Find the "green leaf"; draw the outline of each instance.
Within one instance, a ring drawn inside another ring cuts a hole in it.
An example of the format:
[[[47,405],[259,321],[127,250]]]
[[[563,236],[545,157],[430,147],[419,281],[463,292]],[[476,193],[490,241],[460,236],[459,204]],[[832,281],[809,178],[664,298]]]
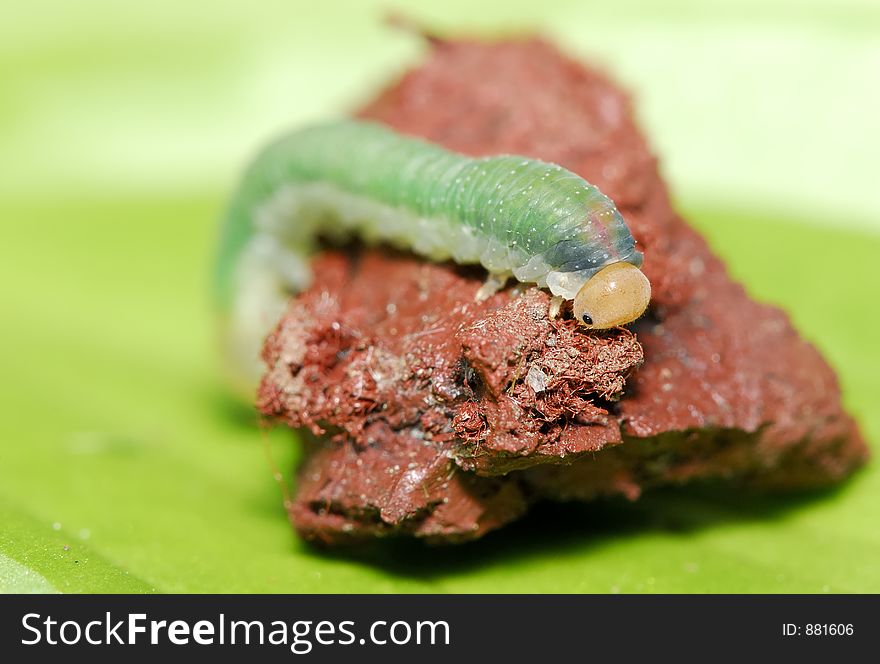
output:
[[[650,494],[635,504],[613,501],[583,506],[542,506],[539,514],[475,544],[453,549],[431,549],[412,542],[370,547],[356,554],[325,553],[301,543],[288,526],[253,411],[224,395],[216,369],[212,317],[206,303],[208,266],[220,200],[150,199],[30,202],[2,207],[4,219],[27,219],[3,245],[0,266],[6,319],[0,353],[3,368],[0,464],[0,574],[4,588],[60,591],[297,592],[395,591],[802,592],[880,590],[880,571],[874,563],[880,539],[875,510],[880,474],[873,464],[840,489],[806,496],[756,497],[734,490],[669,490]],[[873,305],[873,260],[880,250],[879,238],[740,215],[694,212],[713,244],[730,259],[731,270],[764,299],[784,303],[801,329],[817,343],[839,369],[848,403],[876,441],[880,422],[875,406],[878,311]],[[296,444],[292,433],[277,428],[267,436],[274,458],[285,471],[294,463]]]
[[[263,442],[252,411],[224,395],[218,371],[207,285],[219,214],[237,171],[260,142],[284,126],[340,113],[418,55],[417,39],[385,29],[377,19],[385,1],[346,3],[346,21],[332,4],[292,9],[289,3],[132,3],[126,12],[108,11],[104,0],[21,4],[0,24],[0,156],[0,305],[3,315],[0,331],[0,591],[45,592],[880,592],[879,471],[875,462],[839,488],[807,495],[762,497],[727,488],[662,490],[637,501],[543,506],[524,520],[469,546],[435,549],[411,542],[372,545],[354,552],[323,552],[298,541],[287,522],[264,445],[287,475],[298,455],[295,435],[277,428]],[[872,443],[880,440],[878,269],[877,125],[867,86],[880,50],[873,0],[845,0],[831,8],[814,0],[747,0],[749,21],[731,20],[743,0],[665,2],[662,10],[642,0],[613,3],[489,1],[475,11],[473,2],[420,3],[415,16],[443,29],[543,26],[576,54],[594,56],[636,93],[639,112],[692,219],[756,297],[781,304],[839,371],[846,401]]]
[[[54,593],[58,591],[43,577],[31,569],[16,562],[0,553],[0,593],[44,593]]]
[[[40,519],[34,518],[4,502],[0,502],[0,522],[4,526],[0,541],[0,583],[0,592],[31,593],[82,592],[120,592],[143,593],[154,589],[125,570],[113,565],[91,550],[83,540],[87,540],[90,534],[85,529],[76,534],[67,533],[58,522],[47,525]],[[46,575],[54,579],[54,584],[47,580]]]

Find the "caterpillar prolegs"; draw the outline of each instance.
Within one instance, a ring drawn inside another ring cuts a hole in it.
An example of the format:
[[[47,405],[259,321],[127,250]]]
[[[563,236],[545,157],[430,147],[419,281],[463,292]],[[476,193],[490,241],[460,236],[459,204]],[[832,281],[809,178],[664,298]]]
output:
[[[482,264],[490,274],[483,295],[504,283],[509,276],[550,289],[556,300],[573,300],[573,313],[587,328],[600,329],[626,324],[642,315],[650,299],[650,284],[639,269],[643,260],[627,225],[611,200],[594,186],[561,166],[513,155],[471,158],[395,132],[381,125],[362,121],[341,121],[291,132],[265,148],[248,168],[229,207],[223,228],[216,280],[216,294],[225,318],[227,341],[238,369],[253,374],[260,342],[282,312],[287,296],[309,284],[308,257],[315,247],[316,235],[354,235],[370,242],[383,241],[433,259]]]

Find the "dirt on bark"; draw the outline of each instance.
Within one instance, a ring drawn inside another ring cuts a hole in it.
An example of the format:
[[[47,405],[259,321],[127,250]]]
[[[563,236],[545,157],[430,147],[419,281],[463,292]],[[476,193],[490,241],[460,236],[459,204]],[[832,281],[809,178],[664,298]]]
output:
[[[780,490],[813,487],[840,481],[867,459],[868,451],[853,421],[842,409],[836,376],[814,347],[797,335],[783,311],[751,300],[700,236],[672,210],[656,161],[635,124],[627,96],[601,74],[567,58],[541,39],[502,42],[436,41],[426,62],[382,93],[359,114],[473,156],[511,152],[555,162],[583,176],[615,200],[645,255],[644,271],[654,286],[650,313],[627,329],[588,333],[569,319],[549,319],[547,292],[515,283],[482,303],[473,298],[485,275],[479,269],[432,263],[389,250],[328,251],[314,258],[315,286],[295,298],[265,345],[266,373],[259,389],[258,408],[268,417],[311,431],[290,511],[293,523],[304,537],[332,544],[376,536],[411,535],[449,543],[474,538],[517,518],[538,500],[590,500],[607,494],[637,498],[645,488],[714,478]]]

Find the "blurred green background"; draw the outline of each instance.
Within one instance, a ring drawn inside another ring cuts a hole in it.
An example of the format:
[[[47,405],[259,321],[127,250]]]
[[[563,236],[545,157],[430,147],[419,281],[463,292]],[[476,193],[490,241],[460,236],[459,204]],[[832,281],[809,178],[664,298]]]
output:
[[[880,440],[876,339],[880,197],[877,186],[880,7],[872,0],[569,1],[301,2],[19,2],[6,2],[0,29],[0,298],[1,310],[0,591],[351,591],[800,592],[880,591],[880,521],[876,518],[880,473],[873,464],[838,490],[776,499],[708,489],[659,491],[634,504],[614,501],[584,506],[544,506],[537,514],[474,545],[438,550],[404,542],[347,555],[321,553],[296,540],[285,519],[251,410],[226,397],[219,384],[207,291],[216,220],[244,161],[263,140],[289,125],[343,114],[420,58],[425,45],[381,22],[390,7],[443,31],[494,34],[540,30],[573,54],[598,64],[631,90],[678,203],[756,296],[782,305],[838,369],[847,402],[872,442]],[[290,433],[276,429],[269,436],[272,452],[286,471],[297,455]]]

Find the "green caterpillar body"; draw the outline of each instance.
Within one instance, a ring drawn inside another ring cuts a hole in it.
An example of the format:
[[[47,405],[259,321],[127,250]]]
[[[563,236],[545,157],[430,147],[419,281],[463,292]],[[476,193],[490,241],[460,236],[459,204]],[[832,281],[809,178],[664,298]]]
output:
[[[232,346],[251,356],[239,358],[240,363],[254,364],[255,346],[280,314],[288,294],[304,288],[312,277],[306,264],[319,236],[332,237],[354,235],[371,242],[387,242],[436,260],[452,259],[460,263],[481,263],[491,274],[515,276],[518,280],[549,288],[554,295],[571,300],[595,274],[610,264],[625,263],[638,267],[643,259],[627,226],[611,200],[586,181],[560,166],[518,156],[467,157],[369,122],[343,121],[295,131],[268,146],[248,169],[228,211],[222,236],[216,281],[218,303],[229,319]]]

